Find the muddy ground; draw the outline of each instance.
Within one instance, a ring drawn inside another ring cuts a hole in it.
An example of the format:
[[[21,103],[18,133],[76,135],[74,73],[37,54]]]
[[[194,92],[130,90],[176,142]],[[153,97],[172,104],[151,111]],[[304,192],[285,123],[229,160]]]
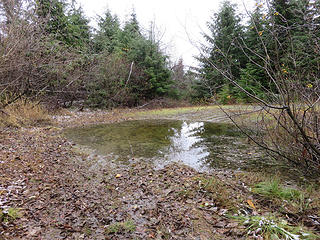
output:
[[[269,212],[278,213],[292,224],[303,224],[315,233],[320,230],[314,219],[318,218],[319,209],[313,208],[299,212],[287,208],[285,203],[280,207],[256,194],[251,191],[251,185],[265,178],[262,174],[227,171],[214,171],[210,174],[200,173],[186,166],[178,164],[172,164],[156,171],[152,165],[133,158],[128,165],[121,165],[109,157],[99,156],[87,149],[80,148],[63,137],[62,130],[68,127],[99,123],[120,121],[128,119],[155,118],[161,114],[166,118],[174,118],[179,114],[194,116],[194,112],[203,117],[212,118],[212,111],[199,109],[169,110],[163,113],[155,111],[149,113],[120,110],[109,112],[100,111],[66,112],[53,116],[51,122],[41,126],[16,129],[9,128],[0,130],[0,211],[0,239],[202,239],[263,239],[260,232],[248,234],[247,227],[231,216],[242,214],[251,215],[262,215]],[[217,112],[216,118],[223,121],[223,114]]]

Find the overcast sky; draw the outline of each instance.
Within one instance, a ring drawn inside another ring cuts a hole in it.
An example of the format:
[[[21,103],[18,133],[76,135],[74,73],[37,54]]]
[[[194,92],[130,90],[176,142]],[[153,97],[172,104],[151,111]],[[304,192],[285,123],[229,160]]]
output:
[[[222,0],[164,0],[160,1],[148,0],[78,0],[88,17],[93,18],[97,15],[102,15],[108,7],[113,14],[117,14],[122,22],[127,19],[133,8],[135,9],[138,20],[142,27],[147,29],[151,21],[155,21],[160,36],[163,35],[162,40],[166,47],[166,51],[172,58],[172,60],[176,60],[182,57],[186,65],[191,65],[195,64],[194,55],[198,55],[198,50],[194,43],[204,40],[201,36],[201,32],[206,31],[206,23],[214,13],[218,11]],[[233,3],[237,3],[240,10],[244,9],[242,0],[232,0]],[[253,5],[253,0],[246,0],[246,4],[250,9]]]

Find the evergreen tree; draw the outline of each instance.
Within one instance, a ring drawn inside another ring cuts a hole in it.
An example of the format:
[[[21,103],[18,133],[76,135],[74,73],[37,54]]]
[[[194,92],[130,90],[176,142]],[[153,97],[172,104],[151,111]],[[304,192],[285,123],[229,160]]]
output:
[[[81,49],[86,48],[90,40],[90,27],[88,26],[89,20],[85,17],[83,12],[81,8],[76,8],[74,5],[70,6],[66,1],[54,0],[38,0],[37,3],[37,15],[44,21],[46,25],[45,27],[48,34],[52,35],[56,39],[66,44],[66,45]]]
[[[248,61],[245,67],[241,69],[241,75],[239,81],[238,80],[239,85],[247,91],[261,98],[265,98],[265,93],[272,89],[269,79],[269,77],[264,69],[265,65],[264,60],[268,54],[266,47],[270,38],[271,38],[270,33],[267,14],[264,9],[261,1],[256,1],[256,7],[250,16],[249,24],[246,27],[242,44],[242,48],[245,52],[248,57]],[[239,101],[250,101],[249,96],[238,88],[234,90]]]
[[[104,50],[106,50],[110,53],[112,53],[119,44],[119,39],[118,37],[121,30],[119,20],[117,16],[113,16],[110,10],[107,10],[102,17],[100,15],[98,18],[98,30],[94,38],[94,47],[96,52],[100,52]]]
[[[159,44],[152,37],[152,39],[145,36],[140,32],[140,27],[134,9],[129,20],[125,24],[123,31],[119,34],[120,49],[126,57],[141,69],[146,75],[149,88],[144,90],[144,94],[146,98],[152,98],[165,95],[168,91],[172,82],[170,80],[170,71],[168,68],[167,60],[167,56],[161,52]],[[140,91],[137,87],[135,91]]]
[[[230,83],[222,76],[221,71],[228,77],[234,80],[239,79],[240,75],[240,69],[245,66],[246,60],[245,56],[238,46],[239,44],[238,40],[243,35],[243,30],[240,22],[240,18],[236,13],[236,5],[231,4],[229,1],[224,1],[218,13],[214,15],[211,22],[208,22],[208,26],[210,31],[210,35],[204,34],[205,39],[207,43],[203,50],[206,55],[207,56],[199,58],[201,66],[200,69],[200,74],[203,80],[202,83],[207,90],[203,97],[210,97],[225,85]]]
[[[273,61],[275,70],[278,74],[287,75],[281,78],[291,80],[294,79],[304,79],[303,82],[296,82],[297,85],[310,83],[315,81],[315,76],[319,76],[319,54],[317,54],[318,43],[319,29],[315,23],[319,12],[314,11],[316,4],[311,4],[310,0],[274,0],[272,3],[273,19],[272,23],[275,30],[275,39],[273,44],[274,50],[269,45],[270,52],[274,52],[271,56]]]
[[[143,70],[147,76],[147,80],[149,84],[149,88],[145,93],[146,98],[153,98],[157,96],[161,96],[165,95],[168,91],[170,87],[171,83],[170,78],[170,71],[168,68],[167,60],[167,56],[162,53],[160,49],[158,44],[141,36],[137,36],[130,41],[129,49],[126,53],[127,57]]]
[[[171,83],[170,78],[170,70],[168,69],[167,58],[161,51],[158,43],[151,39],[143,35],[140,31],[140,26],[135,13],[133,10],[128,21],[124,25],[123,29],[120,29],[119,22],[116,16],[112,16],[111,11],[107,11],[103,18],[100,18],[98,32],[94,39],[96,52],[106,50],[110,53],[115,53],[128,61],[136,68],[143,72],[146,78],[142,85],[131,85],[130,87],[132,92],[149,99],[167,94]]]
[[[131,32],[133,34],[138,34],[139,36],[140,32],[140,28],[139,23],[137,19],[137,16],[134,9],[132,9],[132,11],[130,15],[129,22],[128,20],[125,24],[124,31],[129,32]]]
[[[84,13],[81,7],[77,8],[74,6],[71,7],[73,8],[69,11],[68,16],[68,29],[67,31],[69,35],[68,41],[67,39],[68,44],[74,47],[82,49],[86,49],[89,46],[91,35],[89,24],[89,20],[85,17]]]

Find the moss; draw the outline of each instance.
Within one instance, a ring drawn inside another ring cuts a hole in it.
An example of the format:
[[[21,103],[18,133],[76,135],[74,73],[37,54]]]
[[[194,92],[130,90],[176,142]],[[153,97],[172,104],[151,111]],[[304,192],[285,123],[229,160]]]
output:
[[[131,220],[123,222],[118,222],[110,225],[105,229],[105,233],[108,234],[126,233],[130,233],[135,231],[136,230],[136,226],[134,222]]]
[[[17,219],[22,217],[22,213],[21,213],[20,209],[16,208],[10,208],[5,212],[1,210],[0,211],[0,222],[8,222],[13,221]]]

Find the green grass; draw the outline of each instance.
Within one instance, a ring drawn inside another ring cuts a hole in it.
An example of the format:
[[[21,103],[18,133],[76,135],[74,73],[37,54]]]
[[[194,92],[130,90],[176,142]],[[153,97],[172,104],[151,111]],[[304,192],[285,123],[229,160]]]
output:
[[[3,222],[8,222],[13,221],[17,219],[22,217],[22,212],[21,214],[20,209],[16,208],[10,208],[5,212],[2,210],[0,210],[0,223]]]
[[[256,184],[251,191],[263,197],[273,201],[273,205],[281,207],[285,206],[285,210],[294,213],[301,213],[307,210],[314,208],[318,208],[319,202],[317,201],[318,195],[309,189],[304,190],[304,191],[293,188],[286,187],[282,185],[278,179],[269,180]]]
[[[188,113],[205,111],[220,112],[220,108],[221,107],[226,110],[231,110],[248,109],[252,108],[248,105],[221,105],[220,107],[218,105],[214,105],[212,106],[198,106],[186,107],[168,108],[164,108],[151,110],[141,111],[137,111],[133,113],[129,113],[133,116],[140,116],[167,115],[174,115]]]
[[[292,188],[288,188],[281,185],[279,180],[277,179],[267,181],[256,184],[252,191],[260,195],[270,198],[274,198],[283,200],[294,201],[300,200],[300,199],[304,198],[304,194],[300,191],[296,189]]]
[[[105,229],[106,234],[112,234],[134,232],[136,229],[136,227],[133,221],[129,220],[129,221],[122,222],[118,222],[110,225]]]
[[[231,217],[238,221],[246,227],[247,232],[248,236],[263,237],[260,239],[271,240],[281,239],[290,240],[312,240],[319,239],[319,236],[307,231],[300,227],[290,226],[287,221],[284,220],[271,215],[266,216],[237,216]]]

